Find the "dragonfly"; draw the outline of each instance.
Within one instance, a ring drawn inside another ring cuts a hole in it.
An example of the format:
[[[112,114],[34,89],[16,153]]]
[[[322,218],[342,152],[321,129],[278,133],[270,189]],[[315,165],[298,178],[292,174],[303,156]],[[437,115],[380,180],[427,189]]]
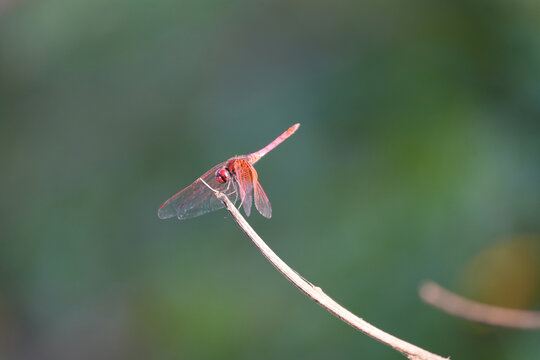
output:
[[[176,217],[181,220],[195,217],[223,208],[223,204],[215,195],[213,189],[223,193],[235,204],[240,198],[240,207],[243,207],[246,216],[250,215],[253,202],[259,213],[266,218],[270,218],[272,214],[271,205],[258,179],[258,175],[254,167],[255,163],[297,131],[301,124],[295,124],[262,149],[248,155],[235,156],[213,167],[191,184],[164,202],[158,210],[158,217],[164,219]]]

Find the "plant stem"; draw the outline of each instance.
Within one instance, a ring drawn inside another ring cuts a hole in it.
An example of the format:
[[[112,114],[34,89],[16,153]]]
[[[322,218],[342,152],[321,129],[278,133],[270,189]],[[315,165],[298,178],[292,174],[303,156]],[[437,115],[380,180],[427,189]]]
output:
[[[426,281],[420,288],[419,292],[422,299],[427,303],[447,313],[457,317],[494,326],[524,329],[540,329],[540,312],[506,308],[490,305],[469,300],[449,291],[432,281]]]
[[[326,294],[321,288],[314,285],[306,280],[279,258],[254,230],[244,218],[229,199],[223,194],[214,190],[215,194],[223,203],[235,221],[238,225],[276,269],[282,273],[285,277],[306,295],[331,313],[346,323],[369,336],[393,348],[412,360],[441,360],[446,359],[407,342],[385,332],[370,324],[343,307]]]

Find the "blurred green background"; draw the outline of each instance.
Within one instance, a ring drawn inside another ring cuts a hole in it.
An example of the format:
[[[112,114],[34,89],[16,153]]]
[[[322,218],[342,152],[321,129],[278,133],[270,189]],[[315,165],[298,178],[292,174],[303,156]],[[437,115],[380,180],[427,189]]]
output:
[[[417,286],[428,277],[467,297],[492,304],[529,309],[540,309],[540,1],[531,0],[501,1],[205,1],[4,0],[0,2],[0,359],[403,359],[401,355],[341,323],[297,291],[268,264],[223,210],[188,221],[160,221],[156,214],[161,203],[218,162],[259,149],[297,121],[303,124],[297,133],[256,165],[274,212],[271,220],[253,214],[249,222],[286,262],[353,312],[396,336],[453,359],[540,359],[539,333],[486,327],[455,319],[420,302]]]

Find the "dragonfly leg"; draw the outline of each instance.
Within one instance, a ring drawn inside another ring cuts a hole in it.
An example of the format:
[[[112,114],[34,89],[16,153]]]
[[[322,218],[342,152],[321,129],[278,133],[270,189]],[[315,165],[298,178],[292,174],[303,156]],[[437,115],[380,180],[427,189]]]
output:
[[[243,202],[244,199],[241,198],[241,201],[238,207],[239,211],[241,209]]]
[[[232,190],[231,192],[225,194],[228,196],[232,195],[236,193],[236,190]]]
[[[233,186],[233,192],[230,194],[236,194],[234,201],[235,204],[238,199],[239,193],[238,188],[238,184],[237,184],[234,182],[232,182]],[[240,209],[242,202],[241,202],[239,207],[237,208]]]
[[[227,189],[226,187],[225,191],[228,191],[231,184],[231,181],[229,181],[227,185]]]
[[[236,193],[236,189],[233,184],[233,188],[232,191],[227,193],[227,190],[228,192],[231,184],[231,183],[230,181],[227,185],[227,188],[225,190],[225,194],[228,196],[232,195]]]

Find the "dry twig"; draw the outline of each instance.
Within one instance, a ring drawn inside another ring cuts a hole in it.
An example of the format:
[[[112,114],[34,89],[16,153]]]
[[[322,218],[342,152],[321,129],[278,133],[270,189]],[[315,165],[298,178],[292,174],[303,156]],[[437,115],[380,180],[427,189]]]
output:
[[[443,360],[444,358],[423,349],[398,338],[383,331],[370,324],[343,307],[323,292],[321,288],[314,285],[306,280],[291,268],[276,255],[266,244],[243,217],[226,195],[214,190],[215,195],[221,200],[235,221],[262,253],[272,264],[281,273],[300,290],[310,298],[334,315],[346,323],[360,331],[400,352],[411,360]]]
[[[495,326],[524,329],[540,329],[540,312],[512,309],[489,305],[469,300],[451,292],[431,281],[428,281],[421,285],[419,292],[421,298],[427,303],[449,314],[468,320]]]

